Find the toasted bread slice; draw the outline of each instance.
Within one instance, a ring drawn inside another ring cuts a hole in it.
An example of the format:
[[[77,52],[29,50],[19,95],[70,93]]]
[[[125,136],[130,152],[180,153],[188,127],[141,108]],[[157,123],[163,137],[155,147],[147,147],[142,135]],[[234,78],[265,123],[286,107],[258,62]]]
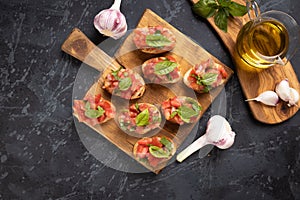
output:
[[[99,124],[102,124],[113,118],[114,118],[116,111],[115,107],[110,101],[106,100],[99,94],[98,95],[92,96],[93,95],[88,95],[82,100],[74,100],[73,107],[73,114],[78,118],[79,122],[83,122],[93,126],[95,126]]]
[[[151,83],[163,84],[170,83],[175,83],[179,81],[181,77],[181,67],[174,57],[170,56],[165,56],[167,57],[158,57],[152,58],[146,61],[142,64],[142,70],[145,78],[151,81]]]
[[[228,75],[223,66],[217,63],[215,63],[210,59],[208,59],[208,60],[196,65],[192,68],[187,71],[184,76],[183,79],[184,84],[186,85],[195,91],[199,93],[206,93],[215,88],[223,84],[225,81]]]
[[[149,103],[135,103],[137,104],[133,104],[128,108],[130,109],[125,109],[120,111],[117,117],[117,121],[120,128],[122,130],[128,134],[130,135],[137,136],[144,135],[149,132],[157,128],[160,126],[162,117],[160,112],[158,108],[154,105]]]
[[[193,123],[197,121],[199,119],[201,111],[202,108],[200,104],[197,100],[190,97],[184,96],[175,96],[175,97],[167,99],[162,103],[162,107],[161,107],[163,115],[165,116],[166,120],[170,121],[170,122],[182,125],[186,123]]]
[[[146,137],[141,139],[136,142],[133,148],[133,154],[136,160],[140,162],[148,168],[153,169],[160,169],[165,166],[175,153],[176,151],[176,147],[173,141],[173,140],[168,137],[164,136],[154,136],[152,137]],[[150,148],[155,149],[153,150],[161,151],[166,154],[161,154],[161,153],[156,155],[155,152],[151,151]],[[162,139],[162,137],[167,146],[161,143]]]
[[[129,69],[120,68],[119,70],[113,71],[113,70],[105,76],[102,88],[104,89],[111,94],[118,96],[125,99],[136,99],[141,97],[144,93],[146,88],[144,80],[138,73],[136,73]]]
[[[145,53],[154,54],[158,54],[170,51],[175,47],[176,42],[176,38],[174,34],[167,28],[160,26],[150,26],[148,27],[138,28],[134,30],[133,42],[137,48],[138,49]]]

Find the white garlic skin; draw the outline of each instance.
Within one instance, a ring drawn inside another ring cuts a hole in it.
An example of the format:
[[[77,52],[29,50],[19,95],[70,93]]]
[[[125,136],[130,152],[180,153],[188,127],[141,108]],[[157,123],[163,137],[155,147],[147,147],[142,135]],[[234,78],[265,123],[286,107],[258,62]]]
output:
[[[275,91],[268,91],[270,90],[263,92],[255,98],[245,100],[248,101],[257,101],[269,106],[275,106],[277,105],[279,101],[279,97],[278,97],[277,93],[273,92]]]
[[[207,124],[207,129],[205,134],[207,138],[208,143],[210,143],[216,146],[221,149],[225,149],[229,148],[233,145],[235,138],[235,132],[233,132],[231,127],[228,121],[223,117],[219,115],[214,115],[214,116],[210,118]]]
[[[114,39],[118,39],[125,35],[127,31],[127,24],[125,16],[120,12],[120,5],[121,1],[119,0],[117,1],[115,1],[115,2],[110,9],[107,9],[103,10],[96,15],[94,19],[94,25],[97,30],[101,33],[106,36],[111,37]]]
[[[290,98],[290,89],[288,79],[285,79],[283,80],[277,84],[275,90],[278,95],[283,101],[288,102]]]
[[[297,105],[297,103],[299,100],[299,94],[294,88],[290,88],[290,98],[288,102],[288,106],[292,106]]]

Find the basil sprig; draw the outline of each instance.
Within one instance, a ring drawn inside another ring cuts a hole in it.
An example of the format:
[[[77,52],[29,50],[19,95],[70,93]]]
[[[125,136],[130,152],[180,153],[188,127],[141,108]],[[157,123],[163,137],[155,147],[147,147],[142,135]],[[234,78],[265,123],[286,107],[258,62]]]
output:
[[[162,148],[152,145],[149,146],[149,150],[150,154],[157,158],[168,158],[171,154],[173,147],[172,143],[167,139],[164,137],[163,136],[160,140],[160,143],[164,145],[164,148]]]
[[[202,76],[196,75],[193,74],[192,77],[194,77],[197,81],[195,82],[199,85],[202,85],[209,86],[213,84],[217,79],[218,75],[217,73],[207,73]]]
[[[132,82],[131,78],[127,77],[120,79],[119,84],[119,88],[121,91],[125,91],[129,89],[131,87],[132,83]]]
[[[192,10],[198,15],[204,18],[214,17],[214,21],[215,23],[222,31],[227,32],[228,18],[228,17],[243,16],[247,13],[247,7],[243,5],[237,3],[230,0],[199,0],[197,3],[192,6]]]
[[[112,70],[111,74],[113,75],[116,80],[119,80],[120,78],[118,75],[119,71],[123,68],[121,66],[120,68],[116,70]]]
[[[149,124],[149,111],[150,110],[146,109],[144,110],[138,114],[135,120],[137,126],[145,126]]]
[[[146,37],[146,43],[148,46],[158,48],[162,48],[166,46],[170,45],[171,41],[166,37],[163,35],[162,35],[160,31],[156,31],[154,34],[148,35]]]
[[[168,158],[170,155],[170,151],[168,149],[164,149],[156,146],[150,146],[149,149],[150,155],[151,153],[154,157],[159,158]]]
[[[160,144],[161,142],[170,152],[173,148],[173,145],[172,144],[169,140],[164,137],[163,136],[160,140]]]
[[[194,116],[197,116],[198,114],[198,112],[191,108],[183,105],[184,106],[179,107],[176,111],[173,112],[177,112],[177,113],[183,121],[188,123],[190,122],[190,118]]]
[[[97,118],[101,116],[105,113],[105,111],[102,107],[98,106],[97,105],[97,110],[91,109],[90,107],[90,103],[87,101],[85,105],[85,116],[91,118]]]
[[[154,73],[158,75],[164,75],[168,74],[174,70],[177,66],[178,64],[176,62],[172,62],[167,60],[160,62],[155,65],[154,69]]]
[[[175,110],[171,113],[170,118],[174,118],[178,113],[179,116],[184,122],[189,123],[191,118],[198,115],[201,110],[201,108],[193,99],[189,98],[186,100],[189,102],[186,102],[192,105],[192,108],[188,106],[184,105],[180,106],[179,108]]]

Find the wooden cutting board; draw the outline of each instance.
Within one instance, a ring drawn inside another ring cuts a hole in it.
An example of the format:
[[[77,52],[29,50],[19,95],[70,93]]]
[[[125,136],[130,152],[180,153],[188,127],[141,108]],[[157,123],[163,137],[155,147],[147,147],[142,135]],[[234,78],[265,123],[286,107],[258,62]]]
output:
[[[246,16],[240,17],[230,18],[228,25],[228,32],[226,33],[219,29],[215,24],[213,18],[209,18],[208,21],[218,34],[225,45],[228,49],[231,55],[233,60],[236,67],[238,77],[246,100],[257,96],[261,93],[267,90],[274,90],[277,83],[286,78],[289,80],[290,86],[294,88],[300,93],[300,85],[292,65],[289,61],[285,66],[277,65],[273,67],[266,69],[249,68],[240,58],[236,53],[235,48],[236,39],[239,32],[243,25],[249,21],[248,15],[244,15]],[[261,122],[268,124],[275,124],[280,123],[290,118],[296,114],[300,106],[298,102],[298,106],[288,107],[286,103],[282,101],[275,107],[267,106],[255,101],[249,101],[249,106],[254,117],[256,119]],[[245,5],[245,0],[233,0],[236,2]],[[191,0],[195,4],[200,0]]]
[[[99,80],[91,86],[86,95],[90,94],[94,95],[100,93],[107,99],[111,99],[112,103],[117,107],[117,110],[121,109],[129,104],[137,102],[144,102],[153,104],[159,107],[163,101],[171,97],[183,95],[197,98],[202,107],[200,118],[209,107],[213,101],[222,90],[224,86],[233,74],[233,71],[222,63],[200,46],[168,23],[148,8],[144,13],[139,22],[137,27],[161,25],[170,29],[176,35],[176,45],[175,49],[168,53],[157,55],[152,55],[143,53],[136,49],[132,40],[132,33],[130,33],[118,50],[114,58],[111,58],[100,49],[93,44],[79,29],[74,29],[62,46],[62,50],[67,53],[101,71]],[[137,72],[142,74],[140,65],[149,58],[160,56],[169,55],[174,56],[182,67],[182,75],[190,68],[194,65],[204,60],[211,58],[216,62],[223,65],[228,74],[224,84],[214,89],[210,93],[204,94],[196,94],[190,89],[183,84],[182,80],[174,84],[159,85],[150,83],[146,85],[146,90],[141,99],[129,101],[120,101],[119,99],[115,105],[113,98],[105,91],[101,88],[103,81],[103,74],[107,73],[103,66],[116,67],[111,66],[112,63],[121,64],[123,67],[132,69]],[[120,149],[133,158],[133,146],[139,138],[127,134],[120,130],[114,119],[103,124],[93,127],[87,124],[91,128],[97,132]],[[180,126],[163,120],[162,124],[156,135],[170,137],[174,142],[177,149],[191,132],[196,123],[187,124]],[[164,166],[160,166],[157,168],[147,168],[157,174]]]

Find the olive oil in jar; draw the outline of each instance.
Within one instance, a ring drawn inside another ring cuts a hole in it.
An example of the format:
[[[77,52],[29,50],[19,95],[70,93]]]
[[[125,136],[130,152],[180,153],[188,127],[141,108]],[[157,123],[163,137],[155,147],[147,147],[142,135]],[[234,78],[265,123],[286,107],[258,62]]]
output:
[[[243,60],[248,64],[255,67],[262,68],[266,68],[277,63],[283,62],[285,56],[288,50],[289,40],[288,33],[284,25],[279,22],[274,20],[265,19],[254,23],[253,21],[248,22],[241,30],[238,35],[237,40],[236,48],[238,53]]]

